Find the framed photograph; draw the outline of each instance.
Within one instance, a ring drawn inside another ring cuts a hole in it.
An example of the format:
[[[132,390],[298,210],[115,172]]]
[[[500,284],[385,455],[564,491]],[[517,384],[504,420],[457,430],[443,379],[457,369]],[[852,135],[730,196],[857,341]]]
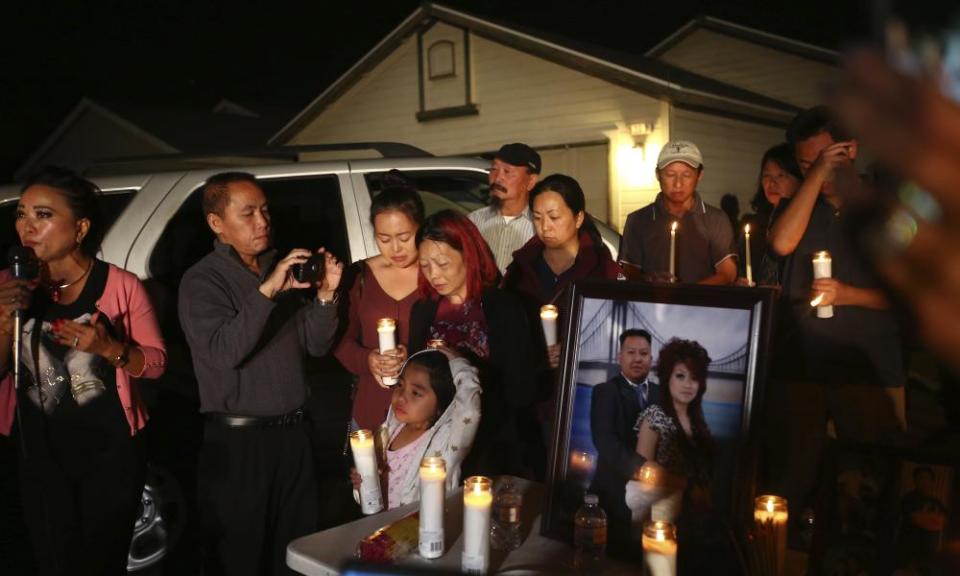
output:
[[[834,448],[832,472],[833,482],[829,504],[818,522],[820,545],[815,547],[813,564],[824,574],[848,573],[945,574],[943,570],[947,542],[955,541],[960,533],[960,515],[957,510],[960,482],[956,465],[947,458],[933,458],[921,454],[842,444]]]
[[[627,505],[628,482],[636,479],[640,438],[662,470],[678,481],[672,511],[682,516],[700,509],[711,519],[696,524],[726,531],[751,515],[756,475],[756,442],[754,436],[762,395],[771,331],[774,294],[772,289],[686,285],[653,285],[624,281],[586,280],[572,286],[563,325],[559,389],[541,530],[547,536],[568,540],[572,535],[575,515],[586,493],[597,493],[608,518],[608,545],[625,542],[638,549],[637,509]],[[659,361],[663,361],[670,382],[658,381]]]
[[[904,459],[900,463],[896,479],[897,485],[894,512],[893,548],[895,552],[894,567],[907,573],[931,573],[935,571],[934,567],[940,564],[938,560],[945,551],[945,544],[949,541],[955,541],[960,528],[957,521],[958,483],[958,469],[952,465],[924,461],[920,459]]]

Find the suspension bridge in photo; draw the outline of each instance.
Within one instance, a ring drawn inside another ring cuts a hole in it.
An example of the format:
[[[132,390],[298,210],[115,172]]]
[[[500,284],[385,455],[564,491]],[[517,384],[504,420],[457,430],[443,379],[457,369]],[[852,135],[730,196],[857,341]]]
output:
[[[651,346],[654,357],[668,340],[660,334],[653,324],[634,307],[623,301],[605,301],[596,313],[582,324],[579,345],[579,359],[580,363],[616,364],[619,347],[619,335],[628,328],[644,329],[651,334],[652,340]],[[713,359],[708,368],[708,374],[745,375],[747,370],[748,343],[744,343],[741,347],[720,358]]]

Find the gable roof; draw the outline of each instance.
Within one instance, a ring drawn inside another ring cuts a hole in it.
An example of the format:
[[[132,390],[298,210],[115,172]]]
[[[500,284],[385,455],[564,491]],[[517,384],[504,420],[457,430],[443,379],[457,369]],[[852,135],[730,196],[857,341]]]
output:
[[[91,113],[96,114],[124,129],[141,137],[157,147],[158,151],[171,152],[178,151],[175,147],[134,123],[87,98],[82,98],[58,126],[20,166],[14,174],[14,179],[19,180],[29,175],[49,152],[85,114]]]
[[[101,104],[88,98],[82,98],[58,126],[16,171],[15,178],[20,179],[29,174],[85,114],[93,113],[125,130],[138,136],[156,147],[156,154],[172,154],[176,153],[201,154],[230,149],[261,147],[281,123],[279,118],[288,116],[289,112],[272,111],[266,116],[261,116],[244,108],[247,113],[238,113],[231,108],[222,106],[223,102],[240,106],[223,100],[215,109],[209,110],[174,108],[156,108],[114,103]]]
[[[745,26],[709,16],[701,15],[691,20],[682,27],[647,51],[644,55],[649,58],[658,58],[675,46],[699,30],[707,30],[776,50],[811,60],[837,66],[840,56],[838,52],[818,46]]]
[[[682,108],[712,112],[780,126],[786,125],[799,109],[793,105],[690,72],[647,56],[630,54],[574,40],[567,37],[475,15],[434,3],[425,2],[419,7],[272,137],[268,144],[277,145],[285,143],[379,64],[410,35],[439,21],[468,30],[474,34],[636,91],[665,99]]]

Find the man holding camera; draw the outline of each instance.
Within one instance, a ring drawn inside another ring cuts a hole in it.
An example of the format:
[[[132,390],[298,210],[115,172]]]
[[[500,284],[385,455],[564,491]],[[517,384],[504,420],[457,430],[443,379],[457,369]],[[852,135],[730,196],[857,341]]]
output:
[[[281,259],[270,247],[270,217],[264,192],[250,173],[221,173],[207,179],[203,191],[203,210],[208,224],[216,236],[214,250],[185,273],[179,291],[179,317],[191,351],[200,395],[200,408],[205,418],[204,439],[199,458],[198,496],[205,541],[206,574],[285,574],[285,549],[290,540],[316,530],[317,498],[309,439],[304,428],[302,407],[307,397],[306,357],[324,355],[330,347],[337,327],[336,291],[343,267],[328,253],[296,249]],[[320,273],[318,281],[298,273],[310,269]]]

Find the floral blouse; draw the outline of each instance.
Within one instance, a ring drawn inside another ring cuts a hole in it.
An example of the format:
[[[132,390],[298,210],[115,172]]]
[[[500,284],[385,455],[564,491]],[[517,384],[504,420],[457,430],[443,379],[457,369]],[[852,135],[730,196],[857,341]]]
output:
[[[705,484],[709,482],[709,473],[702,459],[697,457],[697,448],[692,438],[687,438],[684,431],[675,418],[668,415],[660,405],[654,404],[645,409],[638,417],[636,428],[639,432],[643,423],[647,422],[651,429],[659,435],[655,456],[655,461],[673,474],[686,477],[694,481],[700,482]]]

